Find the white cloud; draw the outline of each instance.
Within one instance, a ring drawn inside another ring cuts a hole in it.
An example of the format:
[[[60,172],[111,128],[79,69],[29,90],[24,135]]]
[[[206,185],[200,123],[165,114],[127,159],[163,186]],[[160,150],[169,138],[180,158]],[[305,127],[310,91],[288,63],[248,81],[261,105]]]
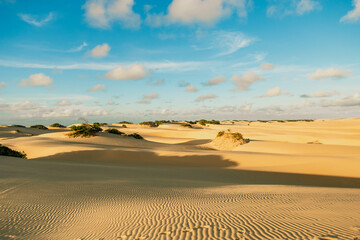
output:
[[[144,78],[146,75],[146,70],[144,66],[140,64],[134,64],[128,67],[123,66],[119,66],[115,68],[109,72],[105,74],[105,78],[112,80],[136,80]]]
[[[209,94],[205,95],[202,95],[198,97],[195,101],[198,102],[204,101],[205,100],[217,98],[217,96],[213,94]]]
[[[357,92],[352,94],[346,95],[334,100],[324,101],[320,104],[325,107],[336,106],[343,106],[347,107],[354,106],[360,106],[360,92]]]
[[[344,16],[340,19],[340,22],[347,22],[349,23],[354,22],[358,22],[356,21],[360,20],[360,0],[353,0],[354,9],[350,11]]]
[[[0,89],[4,88],[6,84],[5,82],[0,82]]]
[[[70,101],[66,100],[62,100],[56,103],[58,104],[55,105],[60,106],[71,106],[72,104]]]
[[[268,71],[274,69],[275,67],[275,65],[270,63],[262,63],[261,65],[260,63],[260,68],[264,71]]]
[[[150,93],[152,94],[148,94],[144,96],[144,99],[154,99],[158,98],[158,93]]]
[[[116,103],[112,100],[109,100],[108,103],[108,105],[114,105]]]
[[[51,69],[60,69],[64,70],[71,69],[94,70],[110,70],[114,68],[119,65],[128,65],[131,63],[125,62],[121,63],[117,62],[99,63],[97,62],[91,63],[77,63],[64,65],[60,64],[43,64],[33,63],[19,62],[0,59],[0,66],[8,67],[23,68]],[[184,71],[190,71],[205,66],[212,64],[212,62],[204,61],[199,61],[175,62],[166,60],[161,62],[142,62],[146,68],[156,69],[158,73],[159,72]]]
[[[50,77],[43,74],[43,73],[40,73],[36,74],[30,75],[28,79],[24,79],[17,85],[20,86],[31,86],[29,87],[38,86],[47,86],[54,82],[53,81]]]
[[[239,18],[243,18],[247,17],[247,12],[250,7],[251,9],[252,1],[244,0],[173,0],[169,6],[167,14],[162,13],[156,14],[150,14],[149,12],[152,8],[148,8],[146,12],[147,13],[146,22],[149,26],[158,27],[175,23],[187,24],[191,24],[195,23],[209,25],[213,24],[221,19],[229,16],[236,13]]]
[[[187,85],[185,89],[187,93],[188,92],[196,92],[197,90],[197,88],[195,86],[191,85]]]
[[[105,43],[101,45],[98,45],[94,48],[91,50],[91,56],[95,58],[101,58],[107,56],[109,51],[110,51],[111,48],[110,47],[107,43]]]
[[[313,11],[316,10],[321,10],[321,5],[318,1],[312,0],[295,0],[289,1],[275,0],[273,2],[275,3],[267,7],[267,16],[269,17],[273,16],[282,17],[289,15],[296,15],[300,16]]]
[[[210,79],[207,83],[207,85],[211,86],[213,85],[217,85],[221,83],[226,81],[226,78],[223,76],[217,76],[217,77]]]
[[[119,22],[123,27],[136,29],[140,27],[141,21],[140,15],[135,13],[132,9],[134,4],[134,0],[87,0],[83,7],[85,10],[85,18],[88,23],[93,27],[100,28],[109,28],[113,22]]]
[[[46,17],[42,19],[38,16],[29,14],[18,14],[19,17],[24,21],[32,25],[39,27],[41,27],[52,20],[53,18],[53,14],[51,11]]]
[[[101,91],[105,90],[105,85],[103,84],[97,84],[95,85],[91,88],[87,90],[88,92]]]
[[[327,69],[319,69],[315,72],[307,75],[308,78],[312,80],[316,80],[326,78],[342,78],[353,73],[350,71],[344,70],[337,68],[329,68]]]
[[[251,85],[255,82],[265,80],[265,78],[256,74],[256,73],[249,71],[251,72],[247,72],[242,76],[234,75],[231,79],[232,82],[237,85],[237,88],[234,90],[240,90],[245,91],[243,90],[248,90]]]
[[[234,53],[238,51],[239,49],[247,47],[251,45],[256,39],[254,38],[248,37],[243,34],[244,33],[238,32],[233,32],[217,31],[219,32],[215,32],[215,36],[213,44],[213,48],[217,47],[220,48],[221,52],[215,56],[220,56],[229,55]]]
[[[319,91],[309,94],[304,94],[299,97],[308,98],[318,98],[329,97],[337,95],[339,95],[339,92],[335,91],[331,91],[327,92],[323,91]]]
[[[67,52],[79,52],[80,51],[87,46],[89,45],[85,42],[84,41],[81,45],[73,49],[67,50]]]
[[[137,102],[140,104],[148,104],[152,103],[148,100],[143,99]]]
[[[262,97],[273,97],[283,95],[287,95],[290,93],[287,91],[281,91],[283,90],[279,87],[269,88],[263,95],[259,96]]]

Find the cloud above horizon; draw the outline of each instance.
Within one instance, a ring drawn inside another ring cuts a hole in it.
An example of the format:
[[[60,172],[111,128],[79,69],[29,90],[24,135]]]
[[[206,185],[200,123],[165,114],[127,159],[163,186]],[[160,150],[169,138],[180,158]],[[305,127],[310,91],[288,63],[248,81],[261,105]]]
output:
[[[53,83],[53,79],[48,76],[47,76],[42,73],[36,73],[38,74],[33,74],[29,76],[29,78],[21,80],[21,82],[17,85],[22,87],[25,86],[33,87],[36,86],[47,86]]]
[[[141,64],[133,64],[128,67],[124,66],[120,66],[116,67],[112,70],[105,74],[104,78],[111,80],[136,80],[143,79],[146,75],[146,71],[145,67]]]
[[[315,0],[296,0],[290,1],[274,0],[272,4],[268,6],[267,11],[267,16],[270,17],[284,17],[288,15],[294,15],[301,16],[307,13],[309,13],[315,10],[321,10],[322,8],[321,3]]]
[[[211,99],[217,98],[218,97],[214,94],[208,94],[206,95],[202,95],[195,99],[197,100],[194,101],[199,102]]]
[[[353,0],[354,9],[349,11],[347,14],[340,19],[340,22],[350,23],[354,23],[360,20],[360,0]]]
[[[19,17],[25,22],[32,25],[37,27],[41,27],[45,25],[47,23],[51,21],[54,17],[53,13],[51,11],[47,16],[41,19],[40,17],[36,15],[26,14],[18,14]]]
[[[85,10],[85,18],[89,25],[96,28],[100,28],[105,29],[110,28],[112,23],[118,23],[124,27],[124,28],[137,29],[140,27],[141,21],[140,15],[134,12],[132,8],[135,3],[134,0],[87,0],[85,4],[81,7]]]
[[[98,45],[94,48],[91,50],[91,56],[94,58],[102,58],[106,56],[108,56],[108,52],[109,52],[111,48],[110,47],[107,43],[105,43],[101,45]]]
[[[340,93],[336,91],[331,91],[327,92],[323,91],[319,91],[312,93],[308,94],[304,94],[299,97],[306,98],[320,98],[329,97],[337,95],[341,94]]]
[[[317,70],[313,73],[308,74],[307,77],[312,80],[317,80],[327,78],[343,78],[351,74],[352,72],[347,70],[343,70],[339,68],[329,68],[327,69],[319,69]]]
[[[270,63],[262,63],[261,65],[260,63],[260,68],[264,71],[269,71],[275,68],[275,65]]]
[[[145,10],[147,14],[146,23],[151,26],[156,27],[164,26],[177,23],[186,25],[190,25],[195,23],[205,25],[212,25],[216,22],[223,18],[225,18],[235,13],[239,18],[246,18],[248,10],[252,8],[252,1],[244,0],[173,0],[168,7],[167,13],[155,13],[151,14],[150,11],[152,7],[148,4]]]
[[[95,85],[91,88],[86,91],[89,92],[101,91],[105,90],[105,85],[103,84],[97,84]]]
[[[269,89],[262,95],[259,97],[273,97],[283,95],[287,95],[291,94],[287,91],[283,91],[280,87],[276,86],[278,87],[271,88]]]
[[[188,92],[196,92],[197,90],[198,89],[194,86],[189,84],[189,85],[186,86],[185,91]]]
[[[265,80],[265,78],[256,74],[256,73],[249,71],[242,75],[243,76],[234,75],[231,79],[232,82],[237,85],[237,88],[233,90],[238,90],[243,91],[248,90],[252,84],[256,82]]]
[[[209,80],[208,79],[207,85],[212,86],[217,85],[223,82],[226,82],[226,78],[225,77],[220,75],[221,76],[218,76]]]

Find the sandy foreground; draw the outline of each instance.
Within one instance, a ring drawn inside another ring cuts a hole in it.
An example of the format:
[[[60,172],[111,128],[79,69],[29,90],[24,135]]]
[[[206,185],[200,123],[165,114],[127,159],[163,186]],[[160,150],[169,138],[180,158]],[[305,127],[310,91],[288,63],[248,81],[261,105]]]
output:
[[[360,239],[360,119],[334,119],[309,122],[251,122],[225,123],[192,129],[182,127],[178,124],[167,124],[154,128],[131,125],[121,129],[121,123],[108,126],[127,133],[139,132],[146,140],[141,140],[104,133],[92,138],[70,138],[66,136],[68,129],[55,129],[43,130],[13,127],[0,127],[0,143],[14,149],[27,152],[28,160],[0,156],[0,239],[91,239],[310,239]],[[213,150],[211,142],[220,130],[242,133],[251,142],[231,150]]]

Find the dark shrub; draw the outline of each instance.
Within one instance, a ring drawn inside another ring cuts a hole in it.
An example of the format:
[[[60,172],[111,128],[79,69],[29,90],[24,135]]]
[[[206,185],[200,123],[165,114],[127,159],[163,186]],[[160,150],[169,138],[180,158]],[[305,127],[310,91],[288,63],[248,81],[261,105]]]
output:
[[[207,124],[214,124],[219,125],[220,123],[220,121],[214,120],[209,121],[204,119],[202,119],[198,121],[199,124],[205,126]]]
[[[157,120],[156,119],[155,124],[159,126],[161,124],[170,123],[170,121],[166,120]]]
[[[158,127],[158,124],[154,123],[156,122],[149,121],[145,121],[147,122],[142,122],[138,124],[140,125],[152,127]]]
[[[131,122],[126,121],[122,121],[117,124],[134,124]]]
[[[224,131],[220,131],[219,133],[218,131],[217,137],[220,137],[224,135],[226,133]]]
[[[183,124],[180,126],[185,127],[192,128],[192,125],[190,124]]]
[[[62,128],[66,128],[67,127],[58,123],[53,123],[55,124],[50,125],[50,127]]]
[[[47,130],[48,128],[46,126],[42,125],[32,125],[34,126],[30,126],[30,128],[34,128],[43,130]]]
[[[125,136],[136,138],[134,139],[143,139],[143,137],[137,133],[132,133],[134,134],[129,134]]]
[[[22,158],[26,159],[27,157],[27,155],[23,152],[19,152],[11,149],[7,147],[0,144],[0,155],[4,156],[8,156]]]
[[[26,128],[25,126],[21,125],[11,125],[8,127],[13,127]]]
[[[113,128],[108,128],[110,129],[107,129],[103,132],[105,132],[118,135],[122,135],[126,134],[118,130]]]
[[[96,133],[102,131],[102,130],[99,125],[100,124],[94,123],[93,125],[89,124],[83,124],[79,126],[75,126],[75,125],[70,128],[72,132],[68,134],[68,136],[73,137],[90,137],[95,136]]]

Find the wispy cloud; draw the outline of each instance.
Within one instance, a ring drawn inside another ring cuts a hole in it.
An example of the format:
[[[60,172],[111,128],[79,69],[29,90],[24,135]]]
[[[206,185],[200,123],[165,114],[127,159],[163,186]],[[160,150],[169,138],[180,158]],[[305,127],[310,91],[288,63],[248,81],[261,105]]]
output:
[[[36,15],[26,14],[18,14],[19,17],[24,21],[29,24],[33,25],[37,27],[41,27],[45,25],[45,24],[49,22],[54,18],[54,14],[51,12],[44,18],[42,18]]]
[[[71,69],[88,70],[111,70],[120,65],[127,65],[132,64],[127,62],[119,63],[120,62],[98,63],[93,62],[91,63],[85,63],[63,64],[45,64],[37,63],[21,62],[4,60],[0,59],[0,66],[7,67],[23,68],[44,69],[58,69],[67,70]],[[197,61],[180,62],[168,61],[167,60],[160,62],[143,62],[143,65],[148,69],[154,69],[159,72],[184,71],[189,71],[197,69],[202,66],[206,66],[210,64],[206,60],[205,62]]]
[[[340,19],[340,22],[352,23],[356,22],[360,20],[360,0],[353,0],[354,9],[350,11],[344,16]]]

